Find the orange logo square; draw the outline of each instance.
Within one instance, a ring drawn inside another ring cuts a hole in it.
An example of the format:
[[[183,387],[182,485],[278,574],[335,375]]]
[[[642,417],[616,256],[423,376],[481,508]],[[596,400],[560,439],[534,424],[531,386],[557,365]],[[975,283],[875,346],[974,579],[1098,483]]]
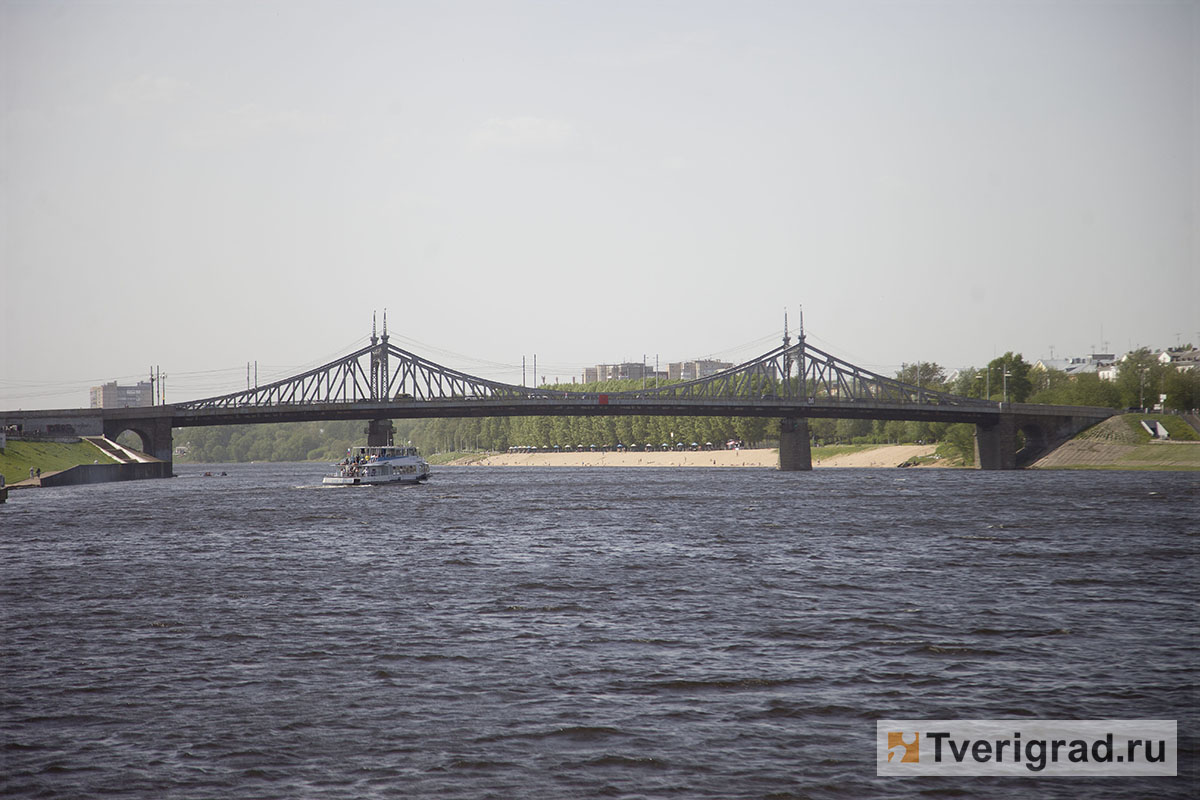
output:
[[[919,763],[919,732],[908,734],[902,732],[888,731],[887,758],[888,762],[894,761],[894,756],[900,756],[895,760],[902,762]]]

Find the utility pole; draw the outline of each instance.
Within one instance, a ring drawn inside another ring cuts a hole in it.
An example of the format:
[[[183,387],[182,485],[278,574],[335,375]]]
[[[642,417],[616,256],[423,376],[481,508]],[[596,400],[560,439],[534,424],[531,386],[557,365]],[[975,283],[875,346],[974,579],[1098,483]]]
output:
[[[1004,362],[1002,378],[1003,376],[1003,397],[1004,403],[1008,403],[1007,390],[1007,379],[1010,375],[1007,357]]]

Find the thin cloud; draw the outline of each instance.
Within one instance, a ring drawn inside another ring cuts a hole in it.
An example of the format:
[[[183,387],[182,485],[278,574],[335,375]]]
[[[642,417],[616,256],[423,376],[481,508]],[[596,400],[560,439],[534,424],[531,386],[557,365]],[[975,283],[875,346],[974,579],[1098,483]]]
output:
[[[184,145],[200,148],[227,146],[265,137],[306,135],[327,133],[336,127],[333,119],[326,114],[304,112],[287,109],[274,109],[255,104],[250,104],[216,114],[182,133],[180,138]]]
[[[180,98],[187,86],[183,83],[167,76],[143,74],[135,78],[111,86],[110,97],[114,103],[127,108],[137,108],[159,106],[176,102]]]
[[[527,116],[514,117],[489,119],[473,131],[468,138],[468,149],[474,152],[518,152],[535,153],[540,152],[561,153],[577,149],[581,146],[582,138],[576,127],[566,120]]]

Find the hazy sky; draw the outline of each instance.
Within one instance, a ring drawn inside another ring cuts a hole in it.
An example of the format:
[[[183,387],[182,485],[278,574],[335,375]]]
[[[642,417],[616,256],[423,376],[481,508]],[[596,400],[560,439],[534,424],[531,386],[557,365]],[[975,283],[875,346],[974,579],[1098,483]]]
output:
[[[110,380],[133,382],[161,364],[171,402],[245,388],[245,362],[258,360],[260,384],[324,362],[365,342],[373,311],[387,309],[393,341],[436,361],[493,379],[519,382],[521,358],[537,355],[539,374],[564,380],[597,362],[751,357],[778,342],[786,306],[794,327],[801,304],[813,344],[886,374],[918,358],[953,367],[980,365],[1009,349],[1036,358],[1200,341],[1198,234],[1200,223],[1200,6],[1195,2],[585,2],[0,2],[0,409],[87,406],[89,386]]]

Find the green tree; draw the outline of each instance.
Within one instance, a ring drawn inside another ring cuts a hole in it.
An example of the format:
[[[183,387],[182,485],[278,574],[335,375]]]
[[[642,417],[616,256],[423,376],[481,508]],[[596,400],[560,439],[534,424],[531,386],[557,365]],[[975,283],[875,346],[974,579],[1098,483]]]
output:
[[[944,391],[946,387],[946,374],[944,368],[934,362],[916,362],[912,364],[905,363],[896,374],[896,379],[907,384],[937,391]]]
[[[895,420],[891,420],[884,423],[885,442],[894,443],[900,443],[907,440],[907,427],[905,421]]]
[[[1035,366],[1030,373],[1030,377],[1033,388],[1029,401],[1035,403],[1056,402],[1036,399],[1041,395],[1052,397],[1067,391],[1073,378],[1063,371],[1051,368],[1039,368]]]
[[[1166,368],[1148,348],[1141,348],[1125,355],[1118,364],[1116,382],[1123,406],[1143,408],[1157,405],[1162,391]]]
[[[849,443],[855,440],[870,436],[873,431],[872,420],[862,419],[837,419],[835,427],[835,436],[838,441],[845,443]]]
[[[760,417],[739,417],[735,419],[734,428],[737,433],[737,438],[741,440],[749,447],[759,444],[766,438],[767,430],[767,420]]]
[[[1200,408],[1200,372],[1195,369],[1181,371],[1176,369],[1168,369],[1162,379],[1162,390],[1167,396],[1165,403],[1166,408],[1177,411],[1185,411]]]
[[[958,396],[977,398],[984,398],[986,394],[986,371],[971,367],[960,371],[958,376],[950,387],[950,391]]]
[[[1024,402],[1032,394],[1033,386],[1029,376],[1031,365],[1025,362],[1022,355],[1009,352],[989,363],[987,375],[990,379],[990,399],[1003,400],[1006,393],[1008,402]]]
[[[962,459],[964,464],[969,466],[974,464],[975,426],[968,423],[957,423],[949,425],[944,435],[945,444]]]
[[[810,437],[819,444],[826,444],[833,443],[837,437],[837,420],[825,418],[809,418],[808,423]]]
[[[1117,408],[1121,406],[1120,392],[1113,382],[1101,379],[1096,373],[1086,373],[1070,376],[1052,369],[1047,380],[1041,374],[1035,373],[1035,384],[1044,385],[1029,398],[1029,402],[1043,404],[1088,406]]]

